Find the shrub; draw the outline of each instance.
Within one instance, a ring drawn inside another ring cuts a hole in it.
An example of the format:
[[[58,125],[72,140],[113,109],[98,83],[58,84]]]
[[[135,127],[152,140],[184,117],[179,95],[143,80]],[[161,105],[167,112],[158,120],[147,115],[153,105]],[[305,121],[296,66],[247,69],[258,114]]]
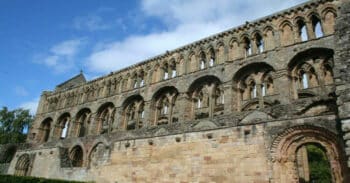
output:
[[[74,181],[63,180],[53,179],[48,179],[36,177],[26,177],[22,176],[6,175],[0,175],[0,183],[82,183],[84,182]]]

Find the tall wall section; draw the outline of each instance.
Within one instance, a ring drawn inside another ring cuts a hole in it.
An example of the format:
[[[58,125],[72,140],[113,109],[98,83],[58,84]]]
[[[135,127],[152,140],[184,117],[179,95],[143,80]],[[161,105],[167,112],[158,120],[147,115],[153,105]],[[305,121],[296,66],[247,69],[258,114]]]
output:
[[[335,58],[337,61],[335,64],[335,73],[334,71],[336,82],[336,92],[338,96],[337,104],[338,104],[339,115],[342,125],[343,136],[346,144],[346,153],[348,157],[348,167],[350,167],[350,71],[350,29],[350,2],[345,0],[344,0],[340,8],[341,16],[337,19],[336,28],[335,40],[336,50],[336,54]]]
[[[8,168],[8,174],[25,175],[76,180],[93,180],[99,182],[280,182],[310,181],[310,174],[307,148],[311,145],[324,153],[329,165],[329,174],[333,182],[349,182],[348,149],[348,127],[348,98],[349,72],[347,68],[349,57],[349,47],[343,45],[349,41],[348,9],[344,8],[340,12],[338,7],[347,7],[344,2],[336,0],[314,0],[195,42],[95,80],[86,82],[81,74],[59,85],[56,90],[43,92],[34,123],[29,132],[28,142],[31,146],[18,149]]]

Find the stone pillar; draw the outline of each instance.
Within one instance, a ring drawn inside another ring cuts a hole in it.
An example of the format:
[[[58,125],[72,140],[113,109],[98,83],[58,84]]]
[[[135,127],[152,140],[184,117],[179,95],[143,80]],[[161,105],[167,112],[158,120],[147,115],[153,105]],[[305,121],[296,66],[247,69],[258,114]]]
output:
[[[293,88],[292,87],[291,88],[292,84],[290,81],[288,74],[288,70],[284,69],[285,70],[280,70],[275,73],[272,75],[273,79],[274,91],[273,91],[276,95],[278,92],[279,96],[279,101],[283,104],[289,103],[291,99],[291,96],[293,96],[292,92]]]
[[[185,121],[186,121],[190,120],[191,116],[192,110],[189,97],[188,97],[186,93],[179,93],[178,97],[177,98],[177,103],[179,107],[179,112],[178,110],[179,116],[177,117],[179,117],[178,121],[181,123]]]
[[[144,104],[144,118],[143,120],[144,126],[151,126],[153,125],[153,121],[152,114],[150,114],[154,111],[151,108],[151,101],[145,101]]]
[[[255,37],[251,40],[251,45],[252,55],[260,53],[259,52],[257,45],[257,41]]]
[[[90,125],[88,134],[94,135],[98,134],[97,133],[99,122],[98,114],[97,113],[93,113],[91,116],[90,121]]]
[[[309,40],[317,38],[316,37],[315,33],[313,29],[313,26],[311,20],[309,21],[307,21],[306,24],[308,39]]]
[[[341,122],[342,130],[345,143],[345,152],[347,156],[347,164],[350,168],[350,108],[350,20],[350,1],[346,0],[342,0],[342,4],[339,15],[337,18],[335,28],[335,53],[334,58],[335,62],[334,69],[334,76],[336,87],[337,102],[339,114],[338,115]]]
[[[239,98],[235,99],[231,98],[233,97],[233,92],[231,82],[224,84],[223,88],[224,92],[224,114],[228,114],[232,113],[233,109],[233,105],[232,103],[233,101],[237,101],[238,99]]]

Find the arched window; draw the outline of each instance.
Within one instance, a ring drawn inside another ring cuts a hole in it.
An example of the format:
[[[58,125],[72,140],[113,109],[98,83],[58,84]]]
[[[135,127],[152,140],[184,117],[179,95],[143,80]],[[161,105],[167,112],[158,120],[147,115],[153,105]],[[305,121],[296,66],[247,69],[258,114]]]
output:
[[[243,43],[245,54],[245,56],[249,56],[252,55],[252,48],[250,40],[246,37],[243,39]]]
[[[82,148],[80,146],[76,146],[71,150],[70,154],[70,158],[72,167],[81,167],[83,166],[84,154]]]
[[[289,45],[293,43],[294,43],[293,32],[293,27],[292,27],[290,22],[286,21],[282,23],[281,28],[282,34],[281,39],[282,45]]]
[[[250,95],[251,99],[258,97],[257,96],[257,88],[255,82],[251,82],[250,85],[250,92],[251,90]]]
[[[154,118],[154,124],[156,125],[169,124],[178,120],[178,116],[176,105],[176,100],[178,92],[176,88],[174,87],[166,87],[159,89],[154,95],[152,101],[152,106]]]
[[[202,99],[199,97],[197,100],[197,107],[198,109],[202,107]]]
[[[41,123],[40,128],[39,141],[42,142],[46,142],[48,141],[51,129],[52,118],[48,118],[46,119]]]
[[[263,97],[273,94],[273,82],[272,77],[274,70],[271,66],[265,63],[259,62],[261,63],[257,63],[249,64],[239,70],[235,75],[233,79],[234,93],[234,97],[238,99],[235,101],[234,106],[238,111],[247,110],[253,110],[259,108],[263,108],[271,105],[265,101]]]
[[[303,71],[301,75],[303,76],[301,76],[302,80],[302,88],[305,89],[309,88],[309,81],[308,74],[304,72]]]
[[[164,63],[163,72],[164,72],[163,79],[165,80],[169,79],[169,68],[167,62],[165,65]]]
[[[68,121],[65,121],[64,123],[64,127],[61,132],[60,138],[63,139],[67,137],[68,133],[68,125],[69,125]]]
[[[144,80],[145,79],[141,78],[140,87],[144,86],[145,82],[144,84]]]
[[[85,108],[81,110],[77,113],[77,115],[75,123],[75,128],[74,132],[76,137],[83,137],[87,135],[88,133],[88,128],[90,124],[91,113],[90,109],[86,108]]]
[[[213,67],[214,65],[214,59],[212,58],[210,58],[209,63],[209,67]]]
[[[323,86],[325,85],[332,84],[333,78],[331,72],[333,64],[333,54],[334,54],[333,50],[324,48],[311,48],[299,53],[295,56],[293,58],[288,65],[288,68],[291,75],[292,83],[293,95],[294,99],[309,97],[312,97],[318,95],[318,92],[315,91],[317,87]],[[302,90],[307,89],[309,90]]]
[[[142,97],[138,95],[134,95],[136,96],[132,96],[125,100],[123,104],[123,118],[124,128],[127,130],[132,130],[140,128],[143,126],[143,121],[145,113],[144,110],[144,102]]]
[[[320,19],[317,16],[313,15],[312,15],[311,19],[313,30],[313,32],[316,38],[319,38],[324,36],[324,34],[322,28]]]
[[[272,77],[268,74],[264,76],[262,85],[261,86],[261,95],[264,96],[272,95],[274,91],[272,90],[274,90],[273,87],[273,81]]]
[[[209,53],[209,67],[213,67],[215,63],[216,57],[215,56],[215,52],[213,48],[210,48]]]
[[[260,53],[264,52],[265,48],[264,42],[262,36],[260,34],[256,34],[255,38],[256,42],[257,52]]]
[[[188,92],[191,98],[191,106],[192,110],[191,117],[194,119],[199,119],[211,117],[215,116],[216,113],[221,113],[222,110],[223,112],[223,106],[220,104],[222,93],[223,95],[221,82],[217,77],[213,76],[206,76],[198,79],[192,83],[190,87]]]
[[[334,31],[334,27],[336,16],[335,11],[336,13],[336,11],[332,9],[328,9],[328,11],[327,9],[323,15],[324,17],[323,27],[324,33],[328,35],[333,33]]]
[[[175,78],[177,75],[176,63],[175,60],[172,60],[170,66],[171,78]]]
[[[200,55],[200,60],[199,65],[200,63],[199,67],[201,71],[202,70],[206,68],[206,57],[204,53],[202,51]]]
[[[112,124],[114,119],[115,109],[114,105],[111,103],[110,102],[103,104],[99,109],[97,115],[97,119],[98,123],[97,130],[99,134],[102,134],[107,133],[112,131]]]
[[[263,83],[261,87],[261,90],[262,96],[266,96],[266,83]]]
[[[70,123],[70,115],[68,113],[64,113],[59,119],[58,117],[58,122],[56,128],[56,137],[58,136],[60,139],[64,139],[68,137],[69,133]]]
[[[164,103],[163,105],[161,114],[164,115],[168,114],[168,103]]]
[[[304,21],[300,20],[297,21],[298,30],[298,34],[300,41],[307,41],[309,38],[308,37],[306,25]]]
[[[137,79],[134,79],[133,82],[133,87],[134,89],[138,87],[138,84]]]
[[[326,60],[323,66],[324,75],[324,79],[325,85],[332,84],[334,83],[333,79],[333,75],[332,66],[331,68],[330,64],[326,63],[328,62]]]

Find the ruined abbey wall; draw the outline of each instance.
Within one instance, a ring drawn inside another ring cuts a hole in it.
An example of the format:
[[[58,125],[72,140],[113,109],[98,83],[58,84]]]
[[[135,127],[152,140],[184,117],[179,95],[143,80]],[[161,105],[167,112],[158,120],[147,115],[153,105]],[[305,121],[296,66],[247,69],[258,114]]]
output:
[[[333,182],[349,182],[349,144],[348,140],[349,98],[349,72],[347,68],[349,57],[349,34],[350,26],[345,20],[349,15],[347,2],[335,0],[314,0],[206,38],[97,79],[87,82],[81,74],[57,86],[55,90],[43,92],[34,123],[29,132],[28,143],[31,147],[19,148],[9,166],[8,173],[13,174],[77,180],[93,180],[99,182],[297,182],[302,179],[309,180],[310,176],[307,163],[306,146],[312,144],[321,148],[328,158]]]

